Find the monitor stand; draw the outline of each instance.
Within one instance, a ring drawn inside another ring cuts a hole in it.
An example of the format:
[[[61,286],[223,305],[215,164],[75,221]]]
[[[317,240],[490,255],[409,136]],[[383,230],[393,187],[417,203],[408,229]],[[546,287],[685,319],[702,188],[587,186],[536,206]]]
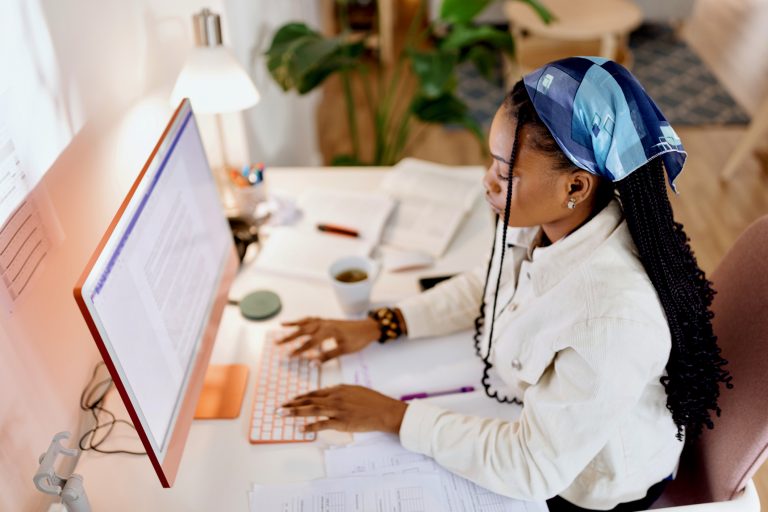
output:
[[[203,386],[195,413],[194,419],[233,419],[239,416],[247,384],[249,369],[247,365],[210,365],[207,370]]]

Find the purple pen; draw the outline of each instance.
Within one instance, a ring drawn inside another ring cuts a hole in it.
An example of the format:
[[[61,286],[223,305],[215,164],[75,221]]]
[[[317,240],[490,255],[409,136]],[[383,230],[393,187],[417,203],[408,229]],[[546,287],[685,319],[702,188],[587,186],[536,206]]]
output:
[[[421,399],[426,398],[446,395],[453,394],[458,394],[463,393],[472,392],[476,389],[471,386],[466,386],[455,389],[442,391],[432,392],[423,392],[403,395],[400,398],[401,401],[407,401],[415,399]]]

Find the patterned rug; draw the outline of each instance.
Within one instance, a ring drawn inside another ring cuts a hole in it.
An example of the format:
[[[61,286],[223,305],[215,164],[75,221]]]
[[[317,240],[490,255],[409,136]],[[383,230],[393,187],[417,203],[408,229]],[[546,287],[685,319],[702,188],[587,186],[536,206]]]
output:
[[[747,124],[750,119],[744,110],[739,106],[702,61],[685,42],[677,38],[673,29],[667,25],[642,25],[630,38],[630,44],[635,61],[632,71],[656,103],[672,125],[710,125]],[[498,70],[494,83],[489,83],[479,75],[471,64],[465,63],[458,67],[458,96],[466,102],[470,109],[470,114],[487,132],[494,114],[505,95],[501,71],[501,61],[499,61]]]

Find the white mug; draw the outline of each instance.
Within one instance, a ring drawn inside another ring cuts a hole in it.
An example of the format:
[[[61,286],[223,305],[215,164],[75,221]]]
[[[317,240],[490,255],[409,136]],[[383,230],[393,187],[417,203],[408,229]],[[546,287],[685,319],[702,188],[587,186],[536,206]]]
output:
[[[329,268],[329,275],[338,301],[343,312],[349,316],[357,316],[365,312],[369,308],[371,290],[380,270],[379,263],[369,258],[354,256],[337,259]],[[357,270],[366,273],[366,278],[353,282],[345,282],[338,279],[338,275],[351,270]]]

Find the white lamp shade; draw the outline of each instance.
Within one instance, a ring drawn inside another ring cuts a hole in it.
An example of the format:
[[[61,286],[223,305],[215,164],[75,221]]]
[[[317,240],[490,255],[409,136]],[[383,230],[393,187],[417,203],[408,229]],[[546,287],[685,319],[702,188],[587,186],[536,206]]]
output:
[[[222,46],[194,47],[177,79],[171,98],[173,108],[185,97],[190,99],[193,110],[197,113],[223,113],[243,110],[253,106],[259,101],[260,96],[251,79],[226,47]]]

